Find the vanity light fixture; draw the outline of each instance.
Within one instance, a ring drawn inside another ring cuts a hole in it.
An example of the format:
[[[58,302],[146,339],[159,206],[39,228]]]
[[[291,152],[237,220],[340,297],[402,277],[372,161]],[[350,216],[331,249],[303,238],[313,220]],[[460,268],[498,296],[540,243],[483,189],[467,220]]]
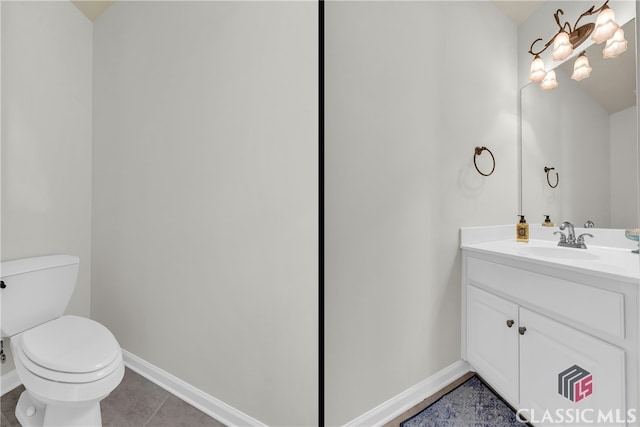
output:
[[[562,30],[554,37],[554,45],[552,55],[553,61],[562,61],[568,57],[573,53],[573,46],[570,40],[569,34],[566,31]]]
[[[576,60],[574,64],[573,72],[571,78],[577,81],[583,80],[589,76],[593,68],[590,65],[585,51],[583,51]]]
[[[591,39],[596,43],[599,44],[611,38],[619,27],[615,20],[615,15],[612,9],[608,7],[606,3],[601,7],[601,12],[598,16],[596,22],[594,31]]]
[[[624,32],[622,28],[618,28],[612,37],[606,43],[605,47],[603,51],[603,57],[606,59],[610,58],[614,58],[618,56],[627,50],[628,46],[628,41],[624,37]]]
[[[549,90],[555,89],[558,85],[558,83],[556,79],[556,75],[554,70],[549,70],[546,74],[540,86],[542,90],[548,91]]]
[[[531,65],[530,73],[530,77],[529,77],[532,82],[539,82],[543,80],[546,74],[544,63],[540,56],[536,55]]]
[[[559,8],[553,16],[560,30],[538,51],[533,50],[535,44],[544,39],[538,38],[532,43],[528,52],[535,57],[531,65],[529,79],[533,82],[541,82],[542,90],[551,90],[558,86],[555,75],[548,76],[551,71],[545,73],[544,64],[540,56],[553,42],[552,57],[554,61],[562,61],[569,57],[573,52],[580,45],[591,35],[594,42],[598,44],[607,41],[606,45],[603,51],[604,58],[614,58],[627,50],[628,43],[624,38],[624,33],[615,20],[615,15],[613,11],[608,5],[609,0],[606,0],[604,4],[597,9],[593,6],[580,15],[573,27],[567,22],[561,24],[560,17],[565,12]],[[583,51],[575,62],[572,78],[576,80],[582,80],[590,75],[591,69],[586,55]],[[599,13],[595,23],[588,23],[578,26],[581,18]]]

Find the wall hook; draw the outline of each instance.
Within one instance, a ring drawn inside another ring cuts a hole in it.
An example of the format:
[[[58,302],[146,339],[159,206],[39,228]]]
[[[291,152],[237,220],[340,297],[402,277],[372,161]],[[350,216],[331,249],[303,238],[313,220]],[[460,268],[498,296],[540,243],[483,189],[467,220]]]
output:
[[[475,148],[474,161],[474,165],[476,169],[481,175],[485,176],[489,176],[494,172],[496,164],[494,155],[492,153],[487,147],[483,146],[482,147],[476,146]],[[493,166],[490,172],[485,174],[479,169],[476,163],[476,157],[480,155],[481,155],[484,150],[488,151],[492,158]]]
[[[556,173],[556,181],[555,185],[552,185],[550,181],[549,172],[556,169],[553,167],[549,167],[545,166],[544,169],[545,174],[546,172],[546,176],[548,184],[551,188],[555,188],[558,186],[559,182],[559,176],[558,172],[554,172]]]

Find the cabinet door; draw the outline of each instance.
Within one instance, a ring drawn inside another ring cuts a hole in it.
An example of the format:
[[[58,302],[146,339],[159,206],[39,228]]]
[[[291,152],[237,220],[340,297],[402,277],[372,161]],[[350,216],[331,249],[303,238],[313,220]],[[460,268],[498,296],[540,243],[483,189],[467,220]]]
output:
[[[625,425],[625,355],[623,350],[577,330],[526,309],[520,308],[520,325],[527,329],[520,337],[520,408],[525,416],[536,426],[547,425]]]
[[[516,405],[518,401],[518,310],[517,305],[473,286],[467,286],[467,355],[468,361],[480,375],[506,399]]]

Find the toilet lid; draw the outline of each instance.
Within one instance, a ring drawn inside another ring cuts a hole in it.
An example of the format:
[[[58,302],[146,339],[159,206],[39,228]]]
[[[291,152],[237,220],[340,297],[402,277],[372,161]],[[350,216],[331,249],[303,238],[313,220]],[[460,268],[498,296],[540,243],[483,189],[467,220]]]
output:
[[[89,383],[101,380],[116,372],[123,362],[121,357],[116,358],[113,362],[102,369],[87,373],[71,373],[52,370],[43,367],[33,362],[25,354],[22,348],[21,344],[15,346],[15,350],[14,357],[21,362],[22,366],[35,375],[46,380],[62,383]]]
[[[23,334],[21,346],[24,353],[30,360],[39,365],[50,370],[71,373],[86,373],[99,370],[112,363],[120,353],[120,348],[114,336],[106,327],[90,319],[68,315],[51,321],[27,331]]]

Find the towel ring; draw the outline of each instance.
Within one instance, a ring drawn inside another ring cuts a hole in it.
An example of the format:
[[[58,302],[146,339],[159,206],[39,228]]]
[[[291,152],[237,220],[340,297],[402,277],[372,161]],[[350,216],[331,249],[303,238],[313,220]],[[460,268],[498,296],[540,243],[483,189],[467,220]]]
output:
[[[475,149],[474,160],[473,158],[475,168],[481,175],[485,176],[489,176],[494,172],[496,164],[494,155],[492,153],[487,147],[483,146],[482,147],[476,146]],[[476,156],[477,156],[481,155],[484,150],[488,151],[492,158],[493,166],[490,172],[486,174],[481,171],[478,167],[476,163]]]
[[[553,167],[546,167],[545,165],[544,170],[545,171],[548,184],[551,188],[555,188],[558,186],[559,182],[559,176],[557,171],[555,172],[556,174],[556,181],[555,185],[552,185],[550,181],[549,174],[550,170],[551,171],[556,169]]]

